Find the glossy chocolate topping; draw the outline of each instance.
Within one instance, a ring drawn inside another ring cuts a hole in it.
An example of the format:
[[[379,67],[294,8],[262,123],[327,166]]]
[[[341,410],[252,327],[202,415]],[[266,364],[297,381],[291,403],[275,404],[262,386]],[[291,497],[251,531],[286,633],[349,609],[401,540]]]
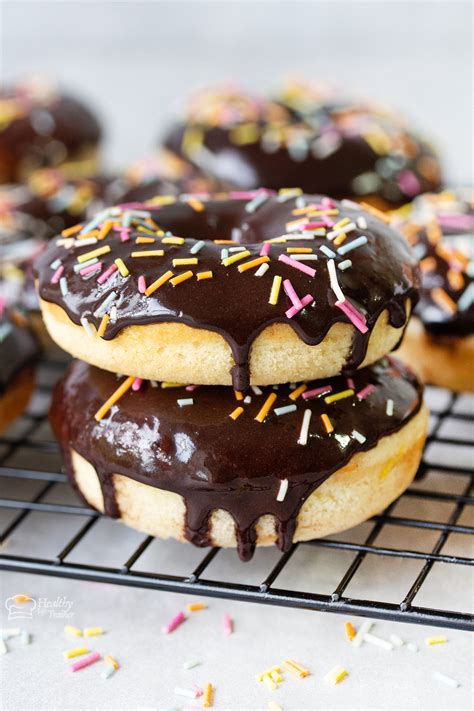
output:
[[[21,315],[14,312],[7,313],[5,310],[0,317],[0,394],[3,393],[12,382],[15,376],[25,367],[34,363],[39,356],[40,350],[38,343]]]
[[[111,316],[103,337],[110,340],[126,326],[163,322],[178,322],[220,333],[230,345],[237,367],[233,369],[234,387],[243,391],[248,385],[249,351],[256,336],[273,323],[287,323],[306,344],[314,345],[322,341],[335,322],[349,322],[349,317],[335,304],[338,298],[330,285],[329,268],[333,265],[343,295],[366,323],[360,330],[356,327],[348,363],[348,369],[357,368],[364,359],[371,330],[382,311],[388,310],[391,325],[398,328],[406,324],[406,300],[417,301],[418,265],[404,239],[380,219],[350,202],[339,203],[317,196],[276,195],[261,191],[245,197],[204,200],[185,196],[161,207],[136,205],[112,211],[120,223],[103,241],[84,247],[75,239],[53,241],[35,264],[41,298],[62,307],[76,325],[85,318],[97,328],[106,310]],[[281,289],[276,306],[269,303],[274,277],[282,277],[284,288],[290,281],[298,300],[308,296],[309,302],[304,309],[302,302],[291,311],[292,301]],[[284,241],[270,244],[267,260],[269,268],[263,276],[255,276],[258,266],[245,270],[248,262],[258,259],[264,242],[282,235]],[[178,284],[170,279],[148,296],[140,292],[139,277],[144,277],[147,287],[169,271],[176,277],[186,272],[190,278]],[[97,272],[80,275],[77,259],[87,262],[90,251],[105,249]],[[248,252],[245,257],[227,265],[222,261],[227,255],[237,260],[239,245],[243,245]],[[118,270],[107,278],[119,257],[129,273],[124,277]],[[60,264],[67,291],[65,296],[54,275]],[[151,250],[163,250],[163,256],[131,256]],[[184,240],[182,244],[171,244],[168,231]],[[174,259],[197,259],[197,264],[177,264]],[[339,247],[331,239],[331,234],[345,228],[347,233],[337,235]],[[199,281],[196,274],[212,271],[212,278]],[[350,251],[349,245],[359,238],[366,242]],[[295,249],[311,251],[311,255],[293,253]],[[138,224],[152,214],[153,223]],[[156,240],[150,244],[139,243],[145,237]],[[292,256],[303,257],[307,262],[293,260]],[[337,267],[344,262],[344,270]]]
[[[379,106],[351,101],[327,91],[317,91],[306,85],[293,84],[272,100],[231,89],[206,90],[190,101],[186,120],[173,126],[162,143],[167,150],[232,188],[255,189],[263,185],[275,189],[299,184],[306,193],[325,193],[337,197],[377,195],[392,204],[400,204],[425,191],[437,189],[440,184],[440,171],[437,157],[429,144],[409,130],[399,116]]]
[[[418,411],[421,403],[422,387],[406,367],[391,359],[385,358],[373,366],[354,373],[352,381],[342,377],[307,384],[307,391],[292,401],[291,395],[298,392],[286,385],[249,392],[251,402],[238,401],[229,387],[202,386],[190,392],[184,387],[162,389],[144,381],[138,391],[129,390],[99,423],[93,416],[120,383],[116,376],[78,361],[73,362],[55,389],[50,414],[53,429],[60,442],[69,475],[73,478],[70,453],[72,447],[96,468],[102,489],[106,514],[119,517],[111,475],[118,473],[148,485],[178,493],[184,497],[186,508],[185,536],[197,546],[210,545],[208,523],[212,510],[225,509],[234,519],[239,555],[245,561],[252,556],[256,541],[255,524],[263,514],[272,514],[277,520],[278,545],[282,551],[290,548],[299,511],[308,496],[333,473],[345,465],[355,453],[373,448],[381,438],[398,430]],[[304,410],[312,412],[306,445],[298,444]],[[272,407],[262,424],[254,419],[270,394],[277,395]],[[353,395],[328,404],[324,398],[348,389]],[[288,479],[288,489],[282,502],[277,499],[282,479]],[[323,413],[329,417],[333,430],[329,435],[321,419]],[[314,388],[326,387],[325,393],[304,399]],[[235,420],[228,416],[240,405],[245,411]],[[290,412],[279,414],[278,407],[297,406]],[[387,400],[393,400],[393,415],[387,415]],[[179,400],[192,397],[192,404],[180,407]]]

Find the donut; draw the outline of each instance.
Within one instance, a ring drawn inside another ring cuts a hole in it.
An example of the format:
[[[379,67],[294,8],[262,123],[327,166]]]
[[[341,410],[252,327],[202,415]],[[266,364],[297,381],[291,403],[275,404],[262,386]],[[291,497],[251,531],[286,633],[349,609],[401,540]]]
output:
[[[243,92],[234,87],[212,88],[199,93],[191,99],[185,119],[175,123],[163,139],[164,155],[188,163],[232,189],[253,190],[263,185],[273,189],[300,185],[306,193],[325,193],[337,198],[352,197],[374,202],[377,207],[388,208],[405,203],[424,191],[437,190],[440,185],[440,166],[433,148],[423,139],[409,129],[401,118],[385,107],[348,99],[326,88],[315,88],[305,84],[291,83],[273,98]]]
[[[401,358],[410,365],[425,382],[456,391],[474,391],[474,190],[446,191],[440,194],[423,196],[415,203],[412,217],[403,229],[420,260],[422,272],[422,281],[420,299],[398,353]]]
[[[61,447],[69,477],[88,505],[145,533],[162,538],[173,538],[200,546],[237,547],[240,559],[249,560],[256,546],[276,544],[285,552],[295,542],[321,537],[356,525],[382,510],[406,489],[417,470],[426,434],[428,413],[422,399],[422,388],[410,370],[388,358],[346,377],[295,386],[254,387],[244,399],[237,398],[230,387],[170,387],[129,378],[119,381],[115,375],[75,360],[54,390],[49,420]],[[121,399],[109,397],[120,388]]]
[[[1,302],[0,307],[0,431],[7,429],[14,420],[22,414],[30,398],[34,388],[34,376],[35,364],[41,352],[37,341],[28,327],[26,319],[18,312],[14,310],[7,311]]]
[[[96,172],[98,146],[101,136],[101,128],[94,114],[83,104],[73,97],[59,93],[54,87],[42,82],[32,80],[4,87],[0,91],[0,183],[11,183],[24,182],[32,172],[39,168],[50,167],[59,167],[71,177],[81,175],[89,175]]]
[[[373,208],[319,196],[305,196],[298,190],[281,191],[278,195],[266,190],[205,198],[201,196],[163,197],[161,205],[130,204],[102,212],[90,223],[65,232],[37,259],[35,270],[43,317],[53,340],[72,355],[104,369],[154,380],[234,386],[240,392],[252,384],[260,385],[330,377],[374,362],[398,345],[417,295],[419,266],[405,239],[387,224],[388,218]]]

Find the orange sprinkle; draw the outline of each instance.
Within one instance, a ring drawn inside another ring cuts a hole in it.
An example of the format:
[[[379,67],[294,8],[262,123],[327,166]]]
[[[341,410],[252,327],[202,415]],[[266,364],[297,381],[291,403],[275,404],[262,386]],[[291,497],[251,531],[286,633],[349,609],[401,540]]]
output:
[[[106,312],[103,316],[97,332],[98,337],[103,337],[108,323],[110,318],[109,314]]]
[[[286,249],[287,253],[302,254],[309,254],[313,252],[312,248],[308,247],[309,248],[303,247],[290,247]]]
[[[193,271],[189,270],[171,279],[171,283],[174,287],[187,280],[193,277]]]
[[[231,411],[233,412],[231,413],[230,413],[229,417],[235,421],[244,411],[244,408],[240,406]]]
[[[390,216],[386,214],[380,210],[367,203],[362,201],[360,204],[362,208],[371,214],[382,220],[384,223],[389,224],[391,220]]]
[[[300,395],[307,390],[307,386],[306,384],[302,384],[292,392],[289,396],[290,399],[294,401],[297,400]]]
[[[145,293],[148,298],[152,294],[172,277],[173,277],[173,272],[169,270],[152,283],[146,290]]]
[[[206,609],[206,605],[204,603],[200,602],[195,602],[197,603],[190,603],[186,605],[187,610],[190,612],[200,611],[201,610]]]
[[[329,434],[334,430],[333,426],[328,416],[325,413],[321,415],[321,419],[325,428],[326,432]]]
[[[203,706],[204,708],[208,708],[212,706],[212,697],[213,687],[211,683],[207,683],[205,689],[203,697]]]
[[[136,244],[148,244],[153,243],[156,241],[155,238],[151,237],[137,237],[135,241]]]
[[[205,207],[203,203],[199,200],[191,197],[187,201],[188,203],[195,211],[200,212],[204,211]]]
[[[244,263],[238,266],[238,272],[242,273],[250,269],[258,266],[262,264],[270,261],[269,256],[262,256],[255,259]]]
[[[462,290],[464,286],[464,278],[460,272],[454,269],[449,269],[447,273],[447,277],[450,285],[453,290],[458,291]]]
[[[96,230],[90,230],[92,231],[77,236],[75,239],[79,241],[84,240],[90,238],[94,238],[98,237],[100,233],[99,230],[95,229]]]
[[[201,272],[198,272],[196,275],[197,280],[199,281],[213,278],[213,272],[211,271],[205,271]]]
[[[341,233],[333,240],[333,244],[334,244],[338,246],[344,242],[348,235],[346,234],[348,233]]]
[[[353,640],[356,634],[356,630],[355,629],[350,621],[346,621],[348,622],[345,622],[345,629],[346,635],[349,641]]]
[[[447,293],[445,290],[439,287],[431,289],[431,295],[434,301],[442,308],[446,311],[452,314],[456,313],[457,309],[457,305]]]
[[[68,237],[73,235],[80,231],[83,227],[85,225],[81,224],[78,224],[71,227],[62,230],[61,235],[64,237]]]
[[[110,655],[105,655],[104,657],[104,661],[109,664],[116,670],[120,669],[119,668],[119,665],[117,661]]]
[[[429,256],[420,261],[420,266],[423,272],[435,271],[436,267],[436,261],[434,257],[430,256]]]
[[[237,243],[236,240],[214,240],[213,242],[216,244],[235,244]]]
[[[431,221],[426,227],[426,233],[429,240],[432,244],[437,244],[442,238],[442,233],[441,229],[439,225],[436,221]]]
[[[256,421],[262,423],[270,410],[277,397],[276,393],[271,393],[268,397],[255,418]]]
[[[157,230],[161,229],[159,227],[154,220],[150,217],[149,217],[145,219],[145,223],[151,226],[153,229]]]
[[[105,220],[97,236],[99,240],[103,239],[108,235],[111,230],[113,225],[113,221],[111,220]]]
[[[305,215],[308,213],[313,211],[317,207],[313,204],[312,204],[305,207],[292,210],[292,215],[298,216],[299,215]]]
[[[125,380],[99,409],[94,416],[95,420],[99,423],[111,408],[131,387],[135,379],[133,376],[129,376]]]
[[[244,397],[242,392],[237,390],[234,390],[234,392],[236,400],[241,401],[245,398]]]

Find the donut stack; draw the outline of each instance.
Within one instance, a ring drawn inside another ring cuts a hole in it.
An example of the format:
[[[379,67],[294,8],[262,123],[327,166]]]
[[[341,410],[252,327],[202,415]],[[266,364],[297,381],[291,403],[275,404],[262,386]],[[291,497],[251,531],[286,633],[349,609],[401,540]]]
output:
[[[419,269],[410,247],[375,208],[289,189],[158,197],[148,203],[131,203],[101,211],[91,222],[64,230],[36,263],[37,284],[44,321],[53,340],[76,358],[54,391],[50,417],[72,482],[90,505],[148,534],[197,544],[236,547],[242,560],[250,559],[256,546],[275,544],[287,551],[293,542],[315,538],[356,525],[386,507],[409,485],[417,469],[426,435],[427,412],[422,400],[422,388],[411,371],[387,355],[399,343],[418,295]]]

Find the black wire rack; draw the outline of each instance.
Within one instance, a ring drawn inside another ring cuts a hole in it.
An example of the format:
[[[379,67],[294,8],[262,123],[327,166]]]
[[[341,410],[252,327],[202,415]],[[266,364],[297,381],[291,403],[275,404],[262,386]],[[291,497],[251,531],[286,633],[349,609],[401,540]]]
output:
[[[134,540],[133,550],[125,550],[120,564],[93,564],[76,559],[79,546],[104,517],[70,496],[67,502],[55,501],[54,494],[57,487],[69,490],[66,477],[61,471],[59,452],[47,424],[47,411],[51,387],[66,365],[59,359],[49,358],[43,361],[38,371],[37,391],[29,409],[16,426],[0,438],[0,475],[4,492],[12,481],[16,486],[16,496],[0,498],[1,543],[0,568],[7,570],[253,602],[461,629],[474,630],[473,615],[461,605],[451,605],[456,609],[443,609],[443,599],[435,599],[436,606],[417,606],[414,601],[436,567],[443,576],[451,576],[453,571],[473,565],[474,527],[463,522],[474,509],[474,448],[472,399],[463,407],[463,396],[441,391],[443,401],[432,410],[432,425],[423,460],[414,483],[399,500],[369,522],[370,533],[357,541],[349,533],[295,545],[286,553],[273,552],[270,565],[256,582],[251,582],[250,565],[232,561],[243,580],[236,582],[210,575],[218,556],[228,555],[219,549],[193,550],[197,558],[185,575],[169,574],[142,564],[151,545],[169,546],[168,542],[155,542],[152,537],[142,535]],[[314,580],[304,590],[278,587],[278,578],[291,579],[283,574],[303,546],[307,569],[321,549],[330,549],[332,557],[343,550],[349,558],[337,585],[329,591],[317,592]],[[400,566],[407,560],[418,564],[411,583],[400,601],[388,602],[377,598],[377,593],[352,598],[348,590],[368,559],[387,560],[395,580]],[[17,553],[19,542],[27,552],[35,549],[34,540],[38,535],[31,523],[31,517],[42,513],[49,517],[48,532],[59,519],[69,522],[67,535],[58,535],[54,554],[33,556]],[[410,529],[410,542],[423,532],[431,535],[428,550],[383,545],[379,542],[387,528],[399,531]],[[443,520],[424,519],[418,512],[418,507],[433,507],[435,512],[440,505],[448,508]],[[462,538],[464,555],[450,553],[447,543],[458,535]],[[397,516],[398,503],[408,500],[415,515]],[[447,487],[425,485],[434,476],[448,480]],[[449,461],[444,465],[433,448],[442,446]],[[455,453],[460,447],[463,451],[465,465]],[[458,486],[448,485],[455,480]]]

